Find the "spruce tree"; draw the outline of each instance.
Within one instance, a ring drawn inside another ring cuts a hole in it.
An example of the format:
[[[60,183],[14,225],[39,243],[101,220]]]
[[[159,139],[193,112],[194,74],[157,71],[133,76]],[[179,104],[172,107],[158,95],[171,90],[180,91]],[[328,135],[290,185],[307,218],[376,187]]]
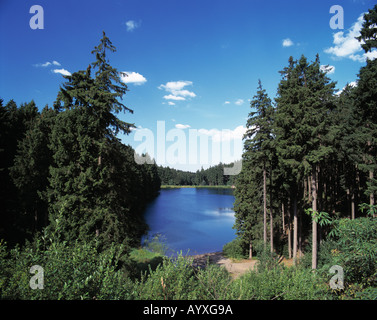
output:
[[[2,207],[1,214],[0,237],[4,239],[12,245],[24,242],[25,238],[30,237],[31,231],[29,223],[29,217],[23,209],[18,189],[13,180],[11,174],[11,169],[14,165],[14,161],[19,145],[24,138],[26,132],[32,127],[35,120],[38,116],[38,109],[33,100],[29,103],[23,103],[19,108],[14,100],[10,100],[5,106],[0,105],[0,125],[1,129],[0,136],[0,179],[1,181],[0,200]]]
[[[373,9],[369,9],[368,11],[369,12],[364,14],[364,21],[362,27],[360,31],[360,36],[356,38],[361,42],[362,42],[362,47],[366,53],[372,51],[372,50],[377,48],[377,26],[376,28],[377,22],[377,5],[375,5]]]
[[[60,111],[56,118],[55,124],[52,130],[50,144],[53,155],[54,162],[50,169],[50,185],[48,196],[50,207],[50,217],[53,225],[58,218],[65,239],[72,240],[77,238],[86,240],[96,238],[105,246],[112,242],[127,242],[127,213],[129,209],[124,202],[122,193],[126,193],[126,186],[122,191],[120,186],[125,182],[118,177],[122,161],[130,165],[131,160],[126,156],[119,140],[116,136],[119,131],[128,133],[132,125],[123,121],[116,117],[116,113],[123,111],[132,111],[119,101],[127,90],[127,86],[121,82],[118,71],[109,64],[107,57],[107,51],[113,52],[116,50],[104,33],[99,45],[93,50],[96,60],[85,70],[79,71],[65,77],[67,81],[60,90],[54,107]],[[94,69],[95,76],[91,77]]]
[[[325,159],[332,151],[332,147],[325,143],[325,138],[327,134],[329,121],[327,116],[329,111],[334,107],[333,94],[335,83],[331,82],[324,72],[320,71],[320,62],[317,54],[316,60],[310,64],[303,55],[298,61],[293,61],[293,57],[289,59],[289,67],[282,71],[283,78],[279,86],[277,102],[276,129],[277,137],[277,147],[281,165],[287,169],[291,177],[291,193],[293,197],[294,209],[294,257],[296,256],[297,244],[297,194],[302,195],[304,182],[308,178],[311,190],[312,211],[315,215],[318,210],[318,193],[317,186],[321,186],[322,181],[318,181],[318,175]],[[316,269],[317,245],[317,227],[316,216],[312,222],[312,231],[313,243],[312,252],[313,258],[312,267]],[[304,198],[300,195],[299,199]]]
[[[369,195],[370,206],[375,204],[375,196],[377,192],[377,182],[375,176],[377,169],[377,163],[376,159],[377,155],[377,117],[376,113],[377,105],[377,59],[372,60],[368,59],[366,66],[361,68],[358,77],[357,86],[355,90],[355,104],[360,116],[362,123],[362,129],[364,137],[365,148],[363,154],[363,162],[360,166],[362,170],[368,172],[368,177],[367,188],[365,193]],[[357,38],[360,41],[365,53],[372,52],[376,53],[377,45],[377,30],[376,26],[377,20],[377,4],[373,9],[369,10],[364,16],[364,21],[363,26],[360,32],[361,36]]]
[[[30,234],[40,230],[48,224],[48,219],[46,201],[44,196],[48,183],[49,167],[52,161],[51,151],[48,147],[50,128],[54,120],[56,112],[46,106],[30,125],[23,139],[19,141],[17,152],[14,158],[14,164],[9,170],[14,184],[17,188],[18,192],[18,198],[20,206],[20,211],[24,214]]]
[[[262,213],[263,211],[263,242],[265,247],[267,244],[267,208],[269,208],[270,214],[270,232],[271,252],[273,249],[273,225],[271,199],[268,207],[267,204],[268,193],[267,190],[268,178],[272,173],[273,143],[273,134],[272,130],[273,116],[273,110],[272,103],[262,86],[261,81],[259,81],[256,95],[251,102],[252,111],[249,113],[249,117],[246,125],[248,129],[244,137],[245,141],[244,144],[243,165],[241,175],[237,180],[236,195],[236,204],[242,199],[242,194],[252,192],[254,197],[253,204],[258,212],[260,207],[258,193],[259,186],[262,190],[263,200]],[[253,234],[249,232],[251,227],[257,220],[249,205],[244,210],[243,206],[236,206],[236,219],[239,220],[237,224],[240,231],[244,228],[243,235],[244,239],[249,238],[251,248],[251,241]],[[247,188],[255,188],[250,192]],[[258,181],[263,181],[262,185]],[[246,231],[245,227],[250,229]],[[254,222],[246,221],[249,220]]]

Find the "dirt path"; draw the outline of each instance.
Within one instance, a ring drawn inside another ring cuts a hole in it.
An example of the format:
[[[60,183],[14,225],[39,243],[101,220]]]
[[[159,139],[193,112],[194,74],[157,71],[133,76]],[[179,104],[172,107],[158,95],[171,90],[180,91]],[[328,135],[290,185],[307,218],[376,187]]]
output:
[[[194,259],[192,264],[196,267],[205,267],[207,264],[207,262],[219,265],[224,266],[234,279],[235,278],[243,274],[252,268],[254,268],[258,260],[250,260],[246,259],[238,261],[234,261],[230,259],[223,256],[222,252],[217,252],[213,253],[210,253],[192,256]]]

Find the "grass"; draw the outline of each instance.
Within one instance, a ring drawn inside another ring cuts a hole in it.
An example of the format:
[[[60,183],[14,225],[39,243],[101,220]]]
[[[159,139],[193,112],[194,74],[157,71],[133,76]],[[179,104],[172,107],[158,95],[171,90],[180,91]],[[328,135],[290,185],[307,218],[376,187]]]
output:
[[[140,276],[141,273],[148,272],[151,270],[156,270],[157,266],[160,264],[162,264],[164,256],[160,253],[153,252],[147,249],[143,248],[134,248],[130,253],[130,259],[134,262],[135,268],[135,272],[136,276]]]
[[[151,251],[144,248],[134,248],[130,253],[130,258],[136,262],[139,263],[146,263],[156,258],[157,257],[161,257],[163,256],[159,253],[151,252]]]

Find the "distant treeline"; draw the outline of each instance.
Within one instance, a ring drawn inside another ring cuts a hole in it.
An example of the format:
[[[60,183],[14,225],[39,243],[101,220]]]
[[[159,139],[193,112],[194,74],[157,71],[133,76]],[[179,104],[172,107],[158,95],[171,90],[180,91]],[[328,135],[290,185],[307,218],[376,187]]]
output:
[[[230,186],[234,185],[237,175],[224,175],[224,168],[228,167],[231,168],[237,165],[237,162],[229,164],[223,164],[221,163],[217,165],[209,167],[208,169],[202,169],[195,172],[184,171],[162,166],[158,166],[158,174],[160,178],[162,185],[203,186]]]

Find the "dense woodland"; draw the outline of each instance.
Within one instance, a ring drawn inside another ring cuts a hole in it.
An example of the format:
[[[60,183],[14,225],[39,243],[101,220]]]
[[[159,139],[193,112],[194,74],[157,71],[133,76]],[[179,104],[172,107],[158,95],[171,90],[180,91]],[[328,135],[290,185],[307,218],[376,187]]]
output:
[[[129,133],[134,124],[120,120],[116,115],[121,112],[133,113],[121,100],[129,89],[120,80],[118,71],[109,64],[108,54],[117,51],[104,32],[103,37],[93,51],[94,61],[85,69],[66,76],[52,107],[38,108],[33,101],[17,106],[14,101],[0,101],[0,193],[1,213],[0,236],[0,299],[307,299],[377,299],[377,208],[375,201],[377,190],[377,59],[368,61],[359,71],[356,87],[347,86],[339,95],[335,93],[335,85],[321,68],[319,55],[312,62],[303,56],[297,59],[291,57],[282,72],[275,100],[270,100],[260,81],[252,101],[244,142],[241,173],[236,176],[223,176],[224,164],[190,173],[150,164],[137,165],[134,159],[134,149],[120,142],[118,132]],[[235,226],[237,238],[223,247],[223,254],[233,258],[257,257],[259,267],[234,280],[224,268],[213,265],[200,269],[193,267],[191,258],[180,255],[174,259],[164,256],[163,244],[152,240],[140,248],[140,238],[147,229],[143,217],[144,206],[158,194],[161,185],[235,185]],[[365,15],[360,38],[364,51],[368,52],[377,48],[377,5]],[[331,287],[329,268],[335,264],[344,268],[344,281],[338,282],[338,288]],[[43,266],[45,283],[37,282],[38,288],[31,288],[31,266]],[[293,258],[294,266],[285,268],[279,261],[283,258]]]
[[[26,238],[30,240],[39,232],[47,231],[59,221],[61,239],[67,241],[96,239],[104,248],[114,242],[118,243],[135,244],[146,229],[142,216],[145,204],[157,195],[160,185],[156,165],[137,165],[134,160],[134,149],[121,143],[117,136],[118,132],[128,133],[133,125],[120,120],[115,114],[125,111],[132,113],[133,111],[120,102],[128,87],[120,81],[118,71],[108,63],[108,53],[116,50],[104,33],[99,45],[92,51],[95,61],[85,70],[81,70],[65,77],[66,81],[61,87],[52,108],[47,106],[40,112],[33,101],[17,106],[13,99],[6,104],[0,99],[0,171],[1,189],[0,193],[1,213],[0,238],[5,240],[9,245],[23,244]]]
[[[242,171],[237,178],[235,196],[236,228],[245,250],[251,255],[261,244],[272,252],[277,251],[295,259],[301,256],[305,252],[311,253],[313,270],[317,267],[318,246],[329,234],[331,227],[338,219],[346,217],[352,219],[367,215],[367,211],[376,218],[375,197],[377,193],[377,59],[369,60],[360,70],[355,87],[348,85],[339,94],[335,93],[336,83],[330,80],[321,68],[318,54],[312,62],[303,55],[297,59],[290,57],[287,66],[280,72],[281,79],[277,89],[277,96],[273,102],[263,88],[260,80],[256,94],[251,102],[251,111],[248,117]],[[364,16],[363,28],[358,39],[366,53],[377,48],[377,6]]]

